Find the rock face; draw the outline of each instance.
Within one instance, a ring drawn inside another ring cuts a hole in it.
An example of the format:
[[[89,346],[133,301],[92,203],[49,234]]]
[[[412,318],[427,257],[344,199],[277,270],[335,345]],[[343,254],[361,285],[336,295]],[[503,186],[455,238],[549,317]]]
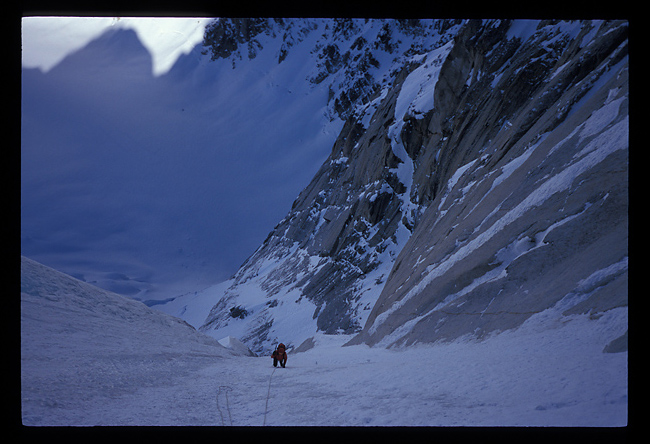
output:
[[[432,133],[450,134],[448,138],[430,137],[424,152],[443,152],[438,163],[419,164],[428,174],[442,178],[440,182],[429,181],[431,201],[398,259],[363,331],[353,342],[414,343],[450,339],[467,334],[478,336],[515,327],[532,315],[561,302],[566,305],[565,314],[588,312],[593,314],[627,304],[628,137],[626,27],[616,23],[580,27],[564,34],[558,27],[541,23],[536,33],[519,47],[504,39],[506,30],[466,27],[446,62],[454,74],[451,79],[468,78],[463,94],[442,74],[434,95],[449,98],[439,101],[428,127]],[[509,54],[504,65],[495,64],[483,55],[487,52]],[[482,50],[472,46],[478,35],[484,44]]]
[[[311,69],[305,80],[314,85],[328,85],[330,95],[327,111],[331,118],[340,118],[344,120],[354,113],[358,104],[367,104],[392,78],[397,70],[414,54],[422,54],[451,39],[461,24],[461,20],[366,20],[342,18],[335,19],[231,18],[216,20],[207,26],[203,43],[212,60],[229,59],[234,70],[243,59],[254,59],[263,51],[275,51],[274,58],[281,64],[290,52],[302,44],[310,45],[308,58],[304,61]],[[315,36],[316,40],[306,42],[307,38]]]
[[[283,342],[297,346],[317,329],[326,333],[358,333],[352,342],[388,346],[483,335],[516,327],[533,314],[561,303],[565,314],[598,313],[627,304],[628,162],[628,63],[626,22],[482,21],[432,22],[424,27],[389,21],[381,22],[373,40],[366,39],[369,24],[356,21],[340,26],[329,46],[321,46],[320,72],[330,74],[346,69],[351,60],[383,60],[360,77],[346,76],[346,88],[334,90],[329,107],[346,121],[328,159],[294,203],[290,211],[233,278],[231,286],[213,308],[201,330],[220,332],[239,322],[243,342],[260,351],[281,336]],[[247,317],[235,319],[228,312],[235,306],[246,309]],[[435,38],[417,40],[423,31],[436,30]],[[397,57],[397,50],[408,36],[411,45]],[[395,57],[387,70],[387,60],[371,49]],[[345,40],[351,49],[340,54]],[[323,81],[318,74],[309,81]]]

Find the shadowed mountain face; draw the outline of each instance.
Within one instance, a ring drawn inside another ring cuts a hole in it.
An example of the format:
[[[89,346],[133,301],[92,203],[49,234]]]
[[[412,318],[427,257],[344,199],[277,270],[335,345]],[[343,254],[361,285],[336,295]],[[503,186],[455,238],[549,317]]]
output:
[[[288,73],[296,71],[297,64],[287,60],[281,66],[262,58],[248,61],[234,71],[230,60],[210,61],[200,46],[180,59],[166,75],[153,77],[151,57],[132,30],[111,30],[69,57],[45,74],[35,69],[23,70],[21,172],[21,254],[106,289],[141,300],[164,299],[221,281],[231,276],[283,215],[328,154],[342,123],[328,120],[323,111],[327,101],[327,88],[311,89],[307,81],[296,82]]]
[[[359,333],[352,342],[385,345],[435,341],[467,335],[479,336],[516,327],[533,314],[555,306],[566,316],[578,313],[598,313],[627,304],[628,230],[628,67],[626,22],[470,21],[443,29],[431,45],[412,45],[384,83],[368,80],[379,85],[374,94],[354,104],[328,158],[279,224],[237,273],[208,316],[202,331],[226,331],[237,323],[244,341],[260,349],[278,337],[298,344],[313,331]],[[354,60],[354,52],[338,42],[336,51],[323,52],[324,67],[340,58]],[[384,47],[407,39],[396,22],[388,22],[392,37],[384,40]],[[360,21],[345,41],[358,42],[371,25]],[[247,310],[247,318],[234,320],[228,312],[234,306]]]

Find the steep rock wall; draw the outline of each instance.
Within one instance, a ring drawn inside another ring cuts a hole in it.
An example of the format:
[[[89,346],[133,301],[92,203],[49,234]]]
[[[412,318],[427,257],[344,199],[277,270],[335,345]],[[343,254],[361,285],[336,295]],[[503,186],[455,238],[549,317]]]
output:
[[[224,332],[239,322],[240,338],[258,352],[278,338],[295,347],[317,329],[327,333],[360,333],[350,342],[388,345],[430,342],[467,335],[480,336],[518,326],[534,313],[559,305],[564,313],[599,312],[627,304],[628,83],[627,22],[472,21],[457,24],[443,21],[425,28],[445,31],[428,46],[411,44],[407,53],[395,58],[388,77],[375,73],[363,98],[350,92],[355,79],[330,95],[334,107],[346,121],[328,159],[294,203],[291,210],[232,279],[232,284],[211,311],[201,330]],[[347,37],[360,52],[360,22],[332,27],[338,49]],[[345,70],[333,48],[321,52],[319,72],[340,73]],[[379,31],[382,54],[393,54],[400,25],[394,24]],[[249,318],[233,321],[227,311],[238,303],[246,307]],[[336,100],[344,96],[358,99],[343,109]]]
[[[563,306],[565,315],[590,311],[592,315],[627,303],[628,125],[628,83],[626,25],[619,23],[599,24],[563,32],[551,23],[540,23],[535,33],[504,64],[490,63],[488,57],[472,54],[461,37],[455,47],[466,61],[446,60],[455,77],[471,71],[483,76],[459,95],[452,94],[459,87],[440,81],[436,89],[436,97],[450,96],[457,105],[453,117],[442,111],[430,120],[429,131],[445,133],[446,125],[452,129],[445,145],[439,137],[430,138],[427,150],[432,152],[437,145],[442,153],[440,166],[422,163],[420,167],[440,176],[443,187],[430,184],[429,195],[435,195],[394,266],[361,334],[351,342],[389,345],[452,339],[465,335],[482,336],[518,326],[530,316],[558,304]],[[489,51],[513,52],[511,40],[492,47]],[[586,43],[587,35],[596,35]]]

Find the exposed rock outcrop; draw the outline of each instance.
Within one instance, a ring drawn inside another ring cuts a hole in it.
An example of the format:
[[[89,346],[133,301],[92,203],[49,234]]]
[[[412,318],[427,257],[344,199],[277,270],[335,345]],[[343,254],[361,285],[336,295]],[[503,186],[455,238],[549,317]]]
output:
[[[531,316],[563,301],[567,314],[586,312],[596,313],[627,304],[628,122],[627,99],[628,94],[626,25],[619,23],[600,24],[594,40],[584,41],[596,31],[587,24],[573,31],[573,39],[552,23],[540,23],[535,34],[517,49],[505,65],[491,64],[486,56],[472,57],[468,48],[478,31],[460,35],[445,65],[472,84],[460,97],[452,93],[459,88],[441,79],[436,88],[436,97],[447,96],[453,98],[437,107],[428,129],[442,133],[451,128],[446,144],[439,138],[430,138],[426,151],[441,151],[440,163],[423,167],[440,176],[446,188],[434,187],[434,197],[394,266],[363,331],[353,342],[415,343],[449,339],[468,334],[478,336],[515,327]],[[500,42],[489,51],[512,52],[513,41]],[[467,78],[473,72],[481,73],[481,80]],[[456,64],[454,54],[465,60]]]

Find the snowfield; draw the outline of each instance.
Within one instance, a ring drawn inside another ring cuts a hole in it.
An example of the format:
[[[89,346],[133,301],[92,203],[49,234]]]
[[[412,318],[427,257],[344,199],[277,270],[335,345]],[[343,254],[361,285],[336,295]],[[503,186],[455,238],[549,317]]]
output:
[[[101,290],[23,258],[21,276],[21,385],[23,425],[31,426],[92,426],[96,425],[181,426],[516,426],[580,426],[617,427],[627,425],[627,353],[603,353],[603,348],[624,333],[620,327],[627,324],[627,308],[614,309],[593,320],[587,314],[560,319],[561,306],[533,316],[517,330],[503,332],[480,342],[467,340],[414,346],[404,350],[365,346],[342,346],[352,337],[315,335],[314,347],[304,352],[289,352],[287,368],[273,369],[270,357],[247,357],[230,350],[180,320],[148,308],[144,304]]]

